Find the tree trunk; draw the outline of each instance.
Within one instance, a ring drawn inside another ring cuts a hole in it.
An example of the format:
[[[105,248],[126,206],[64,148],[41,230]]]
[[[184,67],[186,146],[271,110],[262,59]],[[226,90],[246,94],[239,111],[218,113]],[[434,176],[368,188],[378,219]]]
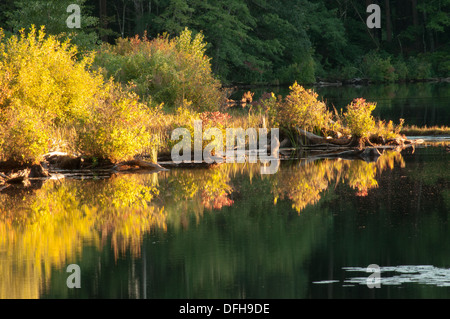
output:
[[[413,21],[413,25],[415,29],[418,29],[419,27],[419,20],[417,6],[417,0],[411,0],[411,4]],[[416,49],[418,49],[419,50],[421,45],[420,43],[420,39],[421,38],[417,37],[416,42]],[[422,48],[423,51],[426,48]]]
[[[386,8],[385,7],[386,15],[386,41],[389,43],[393,42],[392,41],[392,28],[391,15],[390,0],[385,0],[385,4]]]
[[[106,30],[108,26],[107,11],[107,0],[99,0],[100,16],[100,24],[102,28]],[[107,42],[108,40],[108,39],[107,35],[102,35],[101,38],[102,41]]]

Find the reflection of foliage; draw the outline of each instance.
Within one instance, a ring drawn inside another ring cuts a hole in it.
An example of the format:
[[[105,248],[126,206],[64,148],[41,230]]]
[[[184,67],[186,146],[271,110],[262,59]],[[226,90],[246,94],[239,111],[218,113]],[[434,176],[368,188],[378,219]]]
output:
[[[315,163],[309,163],[296,167],[291,167],[280,172],[277,177],[277,187],[274,188],[275,202],[278,198],[282,199],[286,196],[293,201],[292,207],[298,212],[302,211],[307,205],[316,203],[320,198],[320,193],[328,187],[328,176],[333,173],[334,169],[333,164],[337,161],[325,160],[326,161]]]
[[[324,160],[312,162],[300,162],[300,166],[294,166],[281,170],[275,177],[273,183],[273,191],[275,202],[279,199],[289,198],[293,202],[292,207],[299,213],[307,206],[318,202],[321,197],[321,193],[327,189],[333,180],[345,182],[352,188],[357,190],[356,196],[366,196],[369,190],[379,185],[376,179],[377,170],[380,173],[388,168],[393,169],[395,163],[399,163],[403,168],[405,164],[400,153],[388,151],[383,154],[376,162],[369,163],[358,160]]]
[[[52,267],[61,268],[81,253],[81,248],[86,241],[99,249],[110,236],[116,259],[119,252],[124,252],[129,249],[135,256],[139,255],[140,244],[144,233],[155,227],[166,229],[164,210],[149,204],[157,190],[149,181],[140,182],[136,176],[125,175],[106,181],[81,182],[77,181],[66,181],[62,183],[50,181],[44,184],[41,189],[16,196],[0,195],[0,251],[8,252],[6,258],[0,258],[0,298],[38,298],[41,289],[49,282],[44,282],[44,278],[49,279]]]
[[[232,191],[232,187],[228,184],[230,178],[228,174],[224,176],[221,170],[216,169],[210,176],[210,179],[207,180],[204,186],[201,194],[202,200],[203,205],[208,209],[214,208],[215,209],[220,209],[224,206],[232,206],[233,202],[228,196]]]
[[[181,200],[192,199],[199,195],[201,199],[202,206],[208,209],[220,209],[224,206],[230,206],[234,203],[228,196],[232,193],[233,189],[229,184],[230,178],[226,165],[223,165],[206,170],[194,171],[183,171],[175,172],[169,177],[168,182],[173,197],[176,201]]]
[[[352,161],[347,172],[346,177],[348,180],[348,184],[354,189],[358,189],[357,196],[367,196],[369,189],[375,188],[379,185],[376,179],[375,180],[376,175],[377,167],[376,163],[368,163],[361,161]]]

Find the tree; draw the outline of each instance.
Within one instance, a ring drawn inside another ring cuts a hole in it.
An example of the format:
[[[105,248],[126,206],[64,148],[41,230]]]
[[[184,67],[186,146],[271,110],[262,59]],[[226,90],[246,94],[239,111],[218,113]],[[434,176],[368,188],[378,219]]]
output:
[[[44,25],[48,34],[59,35],[63,38],[70,38],[72,42],[82,48],[91,49],[98,42],[98,38],[95,27],[98,27],[99,18],[91,16],[85,5],[86,0],[15,0],[15,10],[7,13],[8,21],[7,23],[14,32],[18,32],[21,29],[27,29],[34,25],[38,27]],[[68,6],[72,4],[79,5],[81,9],[81,29],[76,28],[72,29],[68,27],[66,21],[71,13],[67,11]]]

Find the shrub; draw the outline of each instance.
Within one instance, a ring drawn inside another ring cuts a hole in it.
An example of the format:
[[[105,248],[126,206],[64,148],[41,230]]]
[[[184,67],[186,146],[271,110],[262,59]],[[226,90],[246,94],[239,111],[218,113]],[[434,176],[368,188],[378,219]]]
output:
[[[280,126],[289,130],[299,128],[312,132],[320,133],[325,131],[331,118],[331,114],[327,109],[325,103],[317,100],[318,94],[311,90],[306,90],[295,82],[290,88],[290,93],[284,100],[277,103],[277,112],[275,122],[280,125]]]
[[[421,80],[426,79],[431,77],[431,73],[432,69],[431,63],[427,62],[425,59],[418,57],[410,57],[408,60],[408,78],[412,80]]]
[[[166,35],[150,40],[145,37],[141,38],[137,37],[118,40],[115,46],[105,45],[98,54],[95,61],[96,66],[104,69],[104,74],[108,77],[112,76],[119,82],[123,84],[133,83],[135,91],[144,101],[150,94],[157,103],[162,103],[171,108],[184,105],[184,100],[190,102],[195,111],[208,111],[217,110],[223,101],[223,95],[220,88],[220,82],[212,75],[210,60],[205,54],[206,44],[203,40],[203,36],[200,32],[193,39],[192,32],[186,29],[178,37],[171,39]]]
[[[403,61],[403,59],[397,59],[393,64],[397,75],[397,79],[400,80],[406,80],[408,77],[408,67],[406,63],[406,62]]]
[[[447,46],[447,48],[440,51],[434,52],[428,55],[428,61],[432,64],[434,72],[435,72],[437,76],[442,77],[450,77],[450,46]]]
[[[391,64],[390,57],[384,58],[377,54],[372,52],[364,56],[362,64],[362,70],[366,77],[375,82],[393,82],[397,80],[397,75],[395,72],[395,67]]]
[[[77,149],[81,154],[115,161],[128,158],[138,153],[153,151],[156,145],[148,125],[159,121],[152,121],[154,113],[138,101],[137,96],[110,82],[105,84],[102,76],[89,69],[94,57],[90,55],[79,60],[76,59],[77,49],[68,42],[61,43],[54,36],[46,36],[43,28],[37,32],[33,26],[27,35],[22,29],[19,37],[13,36],[5,40],[0,30],[0,128],[1,160],[12,160],[22,163],[38,162],[40,156],[48,151],[49,145],[58,149],[53,140],[57,139],[62,144],[72,144],[68,149]]]
[[[397,125],[393,125],[395,124],[391,121],[387,121],[389,122],[379,120],[377,122],[373,132],[373,135],[382,137],[385,139],[395,138],[400,135],[401,130],[402,131],[404,123],[404,119],[400,119],[400,123]]]
[[[0,119],[0,161],[12,161],[19,164],[32,164],[38,162],[42,155],[46,153],[48,148],[48,144],[50,139],[49,125],[42,120],[36,120],[43,117],[35,110],[28,107],[25,107],[19,110],[15,109],[6,110]]]
[[[352,135],[359,138],[362,137],[368,137],[373,130],[375,126],[375,122],[371,112],[376,108],[376,103],[366,102],[366,100],[362,98],[358,98],[353,101],[347,107],[347,112],[344,113],[344,119]]]
[[[43,26],[38,32],[33,26],[27,35],[23,29],[18,37],[12,36],[0,45],[0,78],[2,82],[2,86],[6,88],[6,93],[0,94],[0,107],[7,107],[20,109],[26,106],[40,111],[41,114],[46,113],[55,124],[65,124],[72,119],[86,116],[86,108],[92,100],[101,86],[103,81],[101,77],[88,71],[93,59],[93,56],[86,56],[79,61],[75,59],[77,48],[68,42],[61,43],[53,36],[46,36]],[[0,42],[2,39],[2,33],[0,33]]]
[[[157,146],[157,142],[150,131],[149,126],[152,121],[151,113],[145,105],[139,102],[137,96],[133,93],[127,92],[118,85],[111,82],[106,86],[103,96],[91,111],[91,118],[85,121],[79,122],[78,133],[78,140],[79,150],[83,155],[105,159],[108,159],[113,162],[130,159],[134,155],[149,152]]]
[[[75,119],[88,118],[87,108],[92,102],[103,81],[100,75],[89,73],[88,69],[93,57],[86,57],[78,61],[74,58],[78,50],[68,42],[61,43],[53,36],[46,36],[43,26],[38,32],[33,26],[27,34],[23,29],[18,36],[12,36],[7,39],[0,28],[0,122],[0,127],[3,143],[0,153],[1,160],[11,160],[22,164],[36,162],[48,149],[49,142],[56,128],[73,124]]]

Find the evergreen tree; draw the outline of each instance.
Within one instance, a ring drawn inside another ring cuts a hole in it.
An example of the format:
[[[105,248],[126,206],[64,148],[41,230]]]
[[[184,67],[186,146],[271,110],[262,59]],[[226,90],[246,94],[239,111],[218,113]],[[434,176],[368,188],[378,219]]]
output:
[[[28,29],[34,24],[37,28],[44,25],[48,34],[58,34],[65,38],[70,38],[74,44],[76,44],[82,48],[90,49],[94,47],[98,40],[98,36],[94,28],[98,26],[98,18],[91,16],[85,5],[86,0],[47,0],[43,1],[35,0],[15,0],[15,10],[7,13],[8,19],[8,24],[13,31],[16,32],[23,28]],[[81,28],[69,28],[66,22],[71,13],[66,10],[72,4],[79,5],[81,10]]]

